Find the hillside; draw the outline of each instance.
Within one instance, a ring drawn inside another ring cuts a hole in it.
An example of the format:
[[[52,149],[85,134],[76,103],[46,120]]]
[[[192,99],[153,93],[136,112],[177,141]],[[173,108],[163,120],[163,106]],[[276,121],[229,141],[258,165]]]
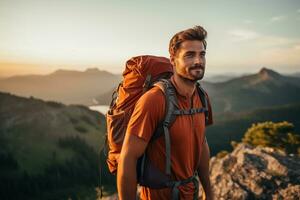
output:
[[[220,83],[210,84],[210,87],[207,87],[204,82],[203,87],[206,88],[211,98],[214,112],[218,113],[231,111],[232,112],[238,112],[267,107],[300,102],[300,78],[290,77],[281,75],[278,73],[269,69],[263,68],[258,73],[237,78],[224,82]]]
[[[101,71],[96,68],[92,68],[82,72],[80,71],[58,70],[51,74],[47,75],[36,75],[16,76],[8,78],[0,79],[0,91],[4,92],[8,92],[26,97],[32,96],[36,98],[40,98],[44,100],[51,100],[61,102],[67,104],[76,104],[93,105],[95,102],[92,100],[99,95],[107,92],[118,83],[120,79],[120,75],[115,75],[105,71]]]
[[[12,195],[17,199],[57,199],[80,196],[80,192],[84,193],[87,189],[92,190],[91,194],[95,194],[94,189],[98,184],[99,170],[99,149],[103,146],[105,135],[105,123],[104,116],[97,112],[89,110],[87,107],[74,105],[68,106],[55,102],[47,102],[33,98],[27,98],[19,97],[5,93],[0,93],[0,177],[1,181],[0,186],[0,199],[11,199]],[[107,179],[105,174],[104,181],[107,183],[112,182]]]
[[[224,74],[212,75],[208,76],[210,75],[205,75],[203,79],[203,81],[212,83],[216,83],[228,81],[235,78],[240,77],[243,75],[233,74],[227,73],[229,74]]]
[[[295,77],[299,77],[300,79],[300,72],[296,72],[296,73],[291,74],[291,76]]]
[[[300,104],[290,104],[292,105],[277,106],[270,108],[261,109],[257,109],[252,111],[240,113],[224,113],[214,116],[214,122],[213,126],[207,128],[206,132],[208,143],[209,143],[212,155],[214,155],[223,150],[231,150],[232,148],[230,144],[231,141],[240,141],[247,129],[254,123],[268,121],[278,122],[283,121],[288,121],[294,124],[296,133],[300,134],[300,122],[299,118],[300,114]]]

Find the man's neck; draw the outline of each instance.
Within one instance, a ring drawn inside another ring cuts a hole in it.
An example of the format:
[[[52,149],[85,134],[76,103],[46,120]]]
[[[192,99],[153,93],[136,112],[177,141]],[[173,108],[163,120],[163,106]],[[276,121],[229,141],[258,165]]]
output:
[[[178,74],[174,73],[174,80],[179,87],[184,91],[185,91],[186,94],[188,94],[188,96],[192,96],[193,92],[194,93],[196,82],[180,77]]]

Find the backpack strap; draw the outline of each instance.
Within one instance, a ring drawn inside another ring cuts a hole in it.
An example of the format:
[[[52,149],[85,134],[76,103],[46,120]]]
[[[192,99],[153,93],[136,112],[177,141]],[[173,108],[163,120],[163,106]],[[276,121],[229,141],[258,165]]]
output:
[[[146,79],[145,77],[145,81],[143,85],[143,93],[145,93],[148,89],[149,91],[150,85],[151,87],[151,83],[152,75],[151,74],[147,74]]]
[[[164,133],[165,142],[166,146],[165,145],[166,151],[166,166],[165,171],[167,175],[171,175],[171,152],[170,135],[169,130],[171,126],[175,120],[178,115],[192,115],[204,112],[205,116],[205,124],[207,124],[209,119],[208,104],[205,92],[202,88],[198,82],[197,82],[196,86],[198,94],[202,103],[203,107],[199,108],[194,108],[186,110],[182,109],[179,109],[177,96],[176,95],[176,90],[175,88],[169,79],[161,79],[160,81],[154,84],[154,85],[159,87],[165,95],[165,115],[164,119],[158,126],[156,130],[151,139],[152,142]]]
[[[166,79],[161,79],[158,83],[154,84],[157,85],[162,90],[165,95],[165,110],[166,110],[164,119],[161,123],[159,127],[162,127],[165,141],[166,157],[166,164],[165,173],[170,176],[171,174],[171,149],[169,128],[172,125],[176,118],[176,115],[174,115],[174,110],[178,109],[178,104],[176,95],[176,91],[174,87],[170,81]],[[156,135],[154,137],[156,138],[160,136],[160,131],[156,131]]]
[[[118,88],[115,88],[112,94],[112,98],[109,108],[108,112],[109,114],[113,114],[113,109],[114,111],[117,102],[119,89],[123,84],[123,81],[121,81],[117,87]]]
[[[203,108],[194,108],[186,110],[180,109],[182,110],[174,110],[173,113],[175,115],[193,115],[197,113],[207,112],[205,111],[208,109],[201,107]]]
[[[164,135],[165,142],[166,156],[166,160],[165,175],[170,178],[171,176],[171,149],[170,136],[169,129],[171,125],[172,125],[176,118],[176,115],[173,114],[174,110],[179,107],[178,106],[175,88],[174,87],[167,79],[161,79],[161,80],[157,82],[153,85],[151,86],[156,86],[160,88],[162,91],[165,97],[165,114],[164,118],[157,126],[150,140],[150,142],[152,142],[159,138],[160,136]],[[139,181],[143,182],[144,185],[147,184],[144,180],[145,174],[145,169],[147,158],[145,152],[141,158],[138,161],[137,169],[138,173]]]
[[[171,181],[166,184],[166,185],[172,189],[171,196],[172,196],[172,200],[179,200],[179,186],[184,185],[191,182],[194,184],[195,189],[193,197],[193,200],[197,200],[198,199],[199,187],[199,182],[197,178],[198,177],[198,173],[196,171],[192,176],[186,179],[177,181]]]
[[[210,115],[208,107],[208,102],[206,94],[204,90],[201,86],[199,82],[197,82],[196,85],[197,91],[203,106],[203,110],[205,115],[205,125],[208,125],[209,119],[209,115]]]

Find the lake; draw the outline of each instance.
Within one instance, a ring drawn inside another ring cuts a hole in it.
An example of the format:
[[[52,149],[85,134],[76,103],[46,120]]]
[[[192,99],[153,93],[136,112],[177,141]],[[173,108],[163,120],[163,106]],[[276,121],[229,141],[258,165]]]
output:
[[[89,109],[100,112],[101,113],[105,115],[109,109],[109,106],[107,105],[98,105],[96,106],[89,106]]]

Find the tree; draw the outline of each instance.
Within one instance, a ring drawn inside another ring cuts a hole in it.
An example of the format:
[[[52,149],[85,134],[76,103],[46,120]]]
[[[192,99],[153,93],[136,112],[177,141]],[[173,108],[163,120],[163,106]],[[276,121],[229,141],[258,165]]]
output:
[[[294,125],[291,123],[284,121],[276,123],[272,122],[266,122],[254,124],[247,130],[242,140],[245,143],[255,146],[273,147],[274,148],[283,150],[288,153],[298,153],[300,149],[300,136],[294,133]]]

